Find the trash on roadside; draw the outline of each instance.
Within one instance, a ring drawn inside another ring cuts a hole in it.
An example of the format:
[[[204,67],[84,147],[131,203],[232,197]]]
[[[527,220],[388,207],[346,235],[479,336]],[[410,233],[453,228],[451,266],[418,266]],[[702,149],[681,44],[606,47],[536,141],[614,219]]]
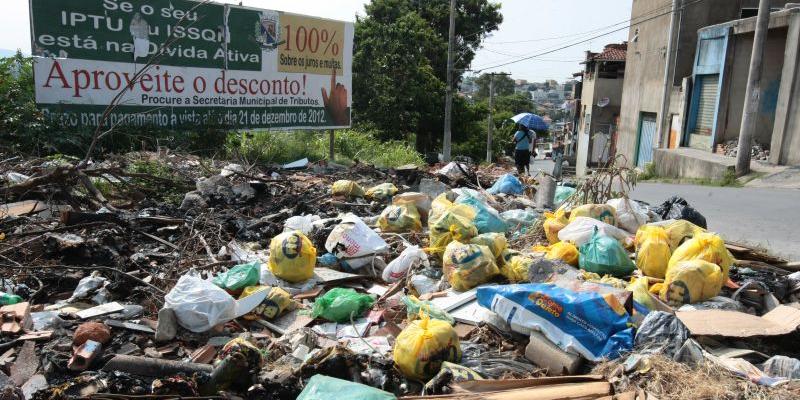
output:
[[[413,232],[421,231],[422,227],[420,214],[417,209],[413,204],[403,204],[401,205],[390,205],[386,207],[380,215],[378,221],[378,227],[384,232]]]
[[[660,226],[651,226],[645,225],[638,229],[635,237],[636,251],[636,266],[641,270],[644,275],[656,278],[662,278],[665,276],[671,254],[668,232]]]
[[[315,224],[322,220],[318,215],[298,215],[287,218],[284,224],[284,232],[299,231],[306,235],[312,234],[315,229]]]
[[[281,288],[277,287],[263,286],[259,285],[245,288],[240,295],[240,299],[244,298],[260,291],[266,291],[267,293],[263,301],[250,312],[243,316],[244,319],[255,319],[262,318],[267,320],[271,320],[281,315],[285,312],[294,309],[295,303],[292,299],[290,294]]]
[[[316,298],[311,311],[312,318],[320,317],[332,322],[347,322],[362,316],[365,310],[372,306],[375,300],[372,296],[358,293],[354,290],[349,288],[334,288],[327,292],[321,296]]]
[[[245,264],[239,264],[224,272],[220,273],[213,278],[212,282],[216,285],[232,293],[238,293],[245,288],[249,286],[253,286],[259,284],[261,264],[258,261]]]
[[[327,400],[331,399],[348,400],[393,400],[397,398],[390,393],[366,385],[318,374],[311,377],[303,390],[296,399],[299,400]]]
[[[534,262],[533,258],[522,255],[516,255],[504,262],[500,269],[500,273],[512,283],[517,283],[527,281],[529,278],[529,270]]]
[[[497,232],[502,233],[506,232],[508,227],[498,211],[482,201],[481,199],[470,194],[462,194],[456,199],[455,203],[468,205],[476,210],[475,214],[472,221],[479,233]]]
[[[595,231],[590,240],[579,248],[579,265],[581,269],[603,275],[608,274],[617,277],[622,277],[630,275],[635,269],[635,265],[630,259],[628,254],[619,242],[613,238],[599,233],[599,229],[595,228]]]
[[[406,308],[407,319],[411,321],[415,320],[419,315],[424,314],[430,316],[430,318],[447,322],[452,325],[455,325],[455,319],[445,311],[428,301],[419,300],[416,296],[403,296],[402,301]]]
[[[500,193],[516,195],[522,194],[524,192],[524,188],[522,184],[519,179],[515,176],[511,174],[504,174],[486,191],[493,195]]]
[[[458,241],[453,241],[448,244],[443,255],[443,271],[449,282],[454,289],[460,291],[465,291],[486,282],[499,272],[493,253],[488,247],[474,244],[465,244]]]
[[[291,232],[284,232],[273,238],[270,243],[269,269],[278,278],[294,283],[305,281],[309,279],[313,276],[317,253],[316,249],[308,238],[301,231],[295,231]],[[254,282],[248,286],[254,285]]]
[[[648,225],[664,227],[669,237],[671,251],[674,251],[685,241],[692,238],[696,235],[705,231],[706,230],[686,220],[666,220],[648,224]]]
[[[574,375],[583,363],[585,359],[575,352],[568,352],[563,350],[538,331],[531,332],[529,342],[525,349],[525,355],[528,360],[541,367],[546,369],[549,376]]]
[[[530,210],[512,209],[514,210],[508,210],[500,213],[500,216],[507,226],[509,232],[533,226],[539,218],[539,214]]]
[[[660,298],[673,307],[679,307],[684,304],[689,304],[704,301],[712,298],[719,293],[725,280],[725,276],[719,266],[701,259],[692,259],[672,264],[667,270],[665,280],[660,292]]]
[[[364,196],[368,199],[381,201],[382,200],[388,199],[395,195],[398,191],[397,187],[393,183],[387,182],[372,187],[366,190]]]
[[[705,217],[696,210],[690,206],[686,200],[677,196],[673,196],[659,206],[652,210],[664,220],[674,219],[675,220],[686,220],[704,229],[707,229],[707,225]]]
[[[692,238],[680,245],[673,253],[669,260],[668,269],[683,261],[699,259],[710,263],[715,264],[721,268],[723,276],[723,282],[728,279],[729,270],[734,260],[732,256],[725,246],[724,240],[717,235],[703,232],[697,234]]]
[[[554,201],[554,207],[558,208],[562,206],[566,200],[576,192],[576,189],[572,187],[560,185],[556,187]]]
[[[353,269],[357,269],[371,263],[375,254],[385,251],[389,245],[373,230],[366,225],[362,219],[352,214],[347,214],[342,217],[341,222],[335,227],[328,236],[325,243],[325,247],[327,251],[337,256],[340,260],[345,262]]]
[[[426,267],[430,266],[427,254],[418,246],[412,245],[405,248],[398,257],[391,261],[383,271],[382,274],[382,278],[385,282],[392,283],[396,282],[405,277],[408,271],[420,265],[426,266]]]
[[[634,330],[628,326],[630,315],[614,295],[603,295],[593,292],[575,292],[550,284],[533,283],[526,284],[480,287],[477,291],[477,297],[480,305],[495,312],[508,322],[514,331],[526,335],[537,329],[563,350],[577,352],[589,360],[596,361],[604,358],[613,359],[633,347]]]
[[[555,242],[551,241],[551,245],[560,241],[571,242],[579,247],[589,242],[596,230],[602,235],[611,237],[623,243],[632,242],[632,235],[618,228],[593,218],[585,217],[577,217],[559,231]]]
[[[469,243],[485,246],[489,248],[495,258],[500,258],[503,252],[507,247],[507,238],[501,233],[490,232],[492,233],[486,233],[480,234],[471,239]]]
[[[621,228],[631,233],[636,233],[639,227],[647,223],[648,219],[647,211],[636,202],[627,198],[619,198],[608,200],[606,203],[614,208],[616,212],[616,225]]]
[[[420,380],[430,379],[438,373],[444,361],[459,363],[462,356],[458,335],[450,323],[440,320],[432,319],[423,312],[419,319],[413,321],[397,336],[393,352],[393,359],[399,370],[408,378]]]
[[[331,189],[332,191],[332,195],[335,196],[350,198],[355,198],[364,197],[364,190],[359,184],[354,181],[350,180],[339,180],[334,182]]]
[[[558,208],[555,213],[545,212],[545,221],[543,225],[546,237],[551,244],[554,244],[560,241],[559,236],[560,231],[567,226],[569,222],[562,207]]]
[[[467,242],[478,235],[478,230],[472,222],[476,214],[475,208],[463,204],[457,205],[453,205],[442,211],[440,215],[436,215],[436,203],[435,201],[429,221],[431,252],[435,254],[441,254],[450,243],[455,240],[465,242]]]
[[[574,222],[576,218],[583,217],[591,218],[603,222],[612,226],[616,226],[617,220],[617,216],[615,208],[613,206],[606,204],[587,204],[570,209],[569,220],[570,223]]]
[[[432,200],[427,194],[414,192],[406,192],[396,195],[392,199],[392,204],[394,205],[413,204],[417,209],[423,221],[424,222],[428,221],[428,217],[431,210]]]
[[[545,258],[552,260],[559,259],[573,266],[577,267],[579,263],[579,252],[577,247],[573,244],[569,242],[558,242],[548,246],[538,245],[540,246],[535,246],[531,249],[535,252],[545,253]]]

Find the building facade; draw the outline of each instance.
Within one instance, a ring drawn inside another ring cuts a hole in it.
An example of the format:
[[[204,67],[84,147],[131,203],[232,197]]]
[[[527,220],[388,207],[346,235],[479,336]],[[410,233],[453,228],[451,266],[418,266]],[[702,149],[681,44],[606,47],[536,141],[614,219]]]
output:
[[[576,129],[577,133],[576,174],[580,176],[586,175],[586,168],[606,162],[614,154],[613,139],[616,134],[626,68],[625,66],[627,43],[607,45],[601,53],[595,53],[587,52],[582,79],[580,108],[576,110],[578,119]]]
[[[684,144],[684,134],[688,116],[685,111],[690,102],[693,85],[707,91],[715,87],[711,78],[693,82],[695,59],[698,48],[698,31],[702,28],[754,15],[758,5],[758,0],[704,0],[699,2],[690,0],[633,0],[624,85],[622,95],[619,132],[616,145],[618,154],[625,154],[628,164],[642,166],[652,160],[653,148],[664,147],[674,148]],[[671,32],[673,4],[677,4],[675,16],[675,30]],[[781,7],[790,1],[772,0],[772,7]],[[672,57],[668,57],[667,51],[671,36],[673,40]],[[661,116],[662,101],[666,101],[667,113]],[[667,59],[672,61],[669,65],[669,73],[664,76],[668,66]],[[665,94],[665,77],[668,88]]]

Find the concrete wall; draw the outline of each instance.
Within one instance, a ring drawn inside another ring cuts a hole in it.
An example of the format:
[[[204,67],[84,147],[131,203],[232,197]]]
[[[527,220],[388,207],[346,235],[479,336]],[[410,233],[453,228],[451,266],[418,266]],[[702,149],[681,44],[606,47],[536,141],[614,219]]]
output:
[[[753,32],[739,35],[732,35],[730,48],[733,53],[725,67],[725,74],[730,74],[729,81],[730,86],[727,98],[723,97],[720,103],[720,112],[725,112],[726,117],[722,124],[718,125],[714,144],[738,138],[740,130],[746,87],[749,71],[749,66],[754,36]],[[766,146],[770,145],[775,119],[775,114],[783,64],[786,42],[787,28],[771,29],[768,34],[764,57],[765,61],[762,72],[762,92],[759,113],[756,123],[755,141]]]
[[[635,159],[635,155],[639,118],[642,112],[659,113],[662,97],[665,56],[670,26],[670,15],[666,14],[642,23],[630,30],[623,92],[617,150],[618,154],[624,154],[632,164]],[[758,7],[758,0],[705,0],[688,6],[681,12],[680,31],[677,42],[675,73],[672,79],[674,86],[680,86],[683,78],[692,74],[693,65],[697,43],[697,30],[703,27],[728,21],[738,19],[743,7],[754,8]],[[633,0],[631,17],[635,20],[644,20],[663,13],[671,8],[672,0]],[[791,1],[781,0],[772,0],[771,7],[781,7]],[[672,108],[674,101],[670,99],[670,113],[683,113]]]

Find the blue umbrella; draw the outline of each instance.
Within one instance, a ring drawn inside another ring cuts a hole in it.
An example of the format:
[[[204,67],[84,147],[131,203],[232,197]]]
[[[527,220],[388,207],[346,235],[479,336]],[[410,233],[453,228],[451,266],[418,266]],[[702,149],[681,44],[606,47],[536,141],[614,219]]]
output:
[[[511,118],[515,123],[527,126],[530,129],[538,132],[547,131],[549,130],[549,125],[544,121],[542,117],[531,113],[520,113]]]

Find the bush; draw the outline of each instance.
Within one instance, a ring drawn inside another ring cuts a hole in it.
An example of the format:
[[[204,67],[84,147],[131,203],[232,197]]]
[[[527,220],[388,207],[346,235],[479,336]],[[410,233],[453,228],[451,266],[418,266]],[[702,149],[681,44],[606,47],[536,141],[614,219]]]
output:
[[[308,157],[312,162],[328,158],[329,135],[316,131],[295,131],[291,132],[281,131],[250,131],[238,133],[230,133],[225,146],[228,156],[241,158],[248,162],[277,163],[286,163]],[[385,167],[395,167],[407,164],[423,165],[423,158],[408,143],[400,141],[378,141],[374,132],[350,129],[336,132],[334,151],[337,161],[349,162],[358,161]]]

